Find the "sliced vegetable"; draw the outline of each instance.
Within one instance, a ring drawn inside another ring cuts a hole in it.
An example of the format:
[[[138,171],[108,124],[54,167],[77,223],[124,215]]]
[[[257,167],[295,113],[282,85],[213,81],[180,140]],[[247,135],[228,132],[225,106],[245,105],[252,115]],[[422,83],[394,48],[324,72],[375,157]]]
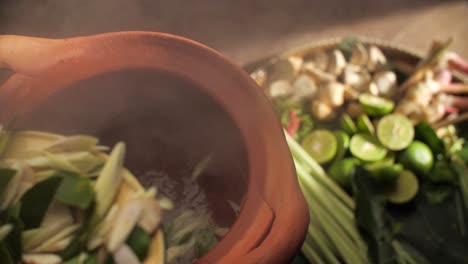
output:
[[[97,138],[85,135],[78,135],[66,137],[57,141],[44,150],[53,153],[64,152],[70,152],[89,151],[98,144],[99,140]]]
[[[350,138],[348,134],[347,135],[344,131],[338,130],[340,131],[335,131],[334,134],[337,140],[337,152],[334,159],[335,159],[335,161],[341,160],[345,155],[349,147],[350,142]]]
[[[75,174],[66,172],[57,172],[56,176],[62,178],[62,181],[57,191],[55,198],[59,201],[66,205],[75,206],[82,209],[87,209],[92,204],[94,197],[94,190],[90,180],[79,176]]]
[[[116,250],[114,254],[113,253],[115,263],[118,264],[140,264],[140,262],[138,258],[133,252],[130,247],[124,244],[117,248]]]
[[[390,202],[398,204],[405,203],[413,199],[416,195],[419,189],[419,183],[417,178],[411,171],[405,170],[400,175],[398,178],[394,189],[386,193],[386,197]]]
[[[391,150],[398,151],[408,147],[413,140],[414,136],[414,129],[412,124],[410,120],[404,116],[399,114],[391,114],[381,118],[377,126],[377,135],[379,140],[383,145]]]
[[[337,150],[337,140],[334,134],[327,130],[315,130],[305,138],[302,142],[302,147],[320,164],[326,163],[333,159],[336,154]]]
[[[62,261],[60,257],[56,255],[52,254],[25,254],[22,259],[24,264],[60,264]]]
[[[0,198],[3,198],[3,196],[7,188],[9,183],[16,174],[18,172],[12,169],[4,168],[0,168]]]
[[[0,242],[0,259],[2,260],[2,264],[15,264],[15,263],[12,258],[9,251],[7,246],[6,246],[5,242]]]
[[[134,228],[139,219],[142,212],[143,208],[142,204],[139,199],[135,199],[126,202],[119,210],[117,214],[116,220],[109,235],[109,238],[107,242],[107,248],[109,251],[114,253],[117,249],[121,247],[125,242],[130,234]]]
[[[350,143],[350,150],[353,155],[361,160],[368,162],[372,162],[381,160],[387,155],[387,150],[374,138],[368,134],[364,134],[360,133],[362,134],[357,134],[352,137]]]
[[[132,250],[138,258],[139,260],[143,261],[146,257],[148,253],[149,248],[151,241],[151,236],[141,228],[139,226],[135,226],[135,227],[129,236],[126,243]]]
[[[358,130],[356,126],[351,117],[347,114],[343,114],[341,120],[341,128],[347,133],[351,136],[355,134]]]
[[[110,156],[105,165],[95,184],[96,206],[96,213],[99,218],[103,218],[105,214],[111,206],[112,203],[116,195],[121,183],[122,177],[123,162],[125,153],[125,143],[118,143],[111,152]]]
[[[380,116],[391,113],[393,111],[394,107],[395,106],[393,101],[385,98],[366,93],[364,93],[359,96],[359,102],[363,107],[366,113],[370,116]]]
[[[12,230],[13,229],[13,225],[11,224],[5,224],[0,227],[0,242],[2,242],[9,234]]]
[[[375,133],[375,129],[371,121],[367,115],[363,114],[357,118],[357,123],[356,121],[358,131],[363,133],[367,133],[371,135],[374,135]]]
[[[62,181],[62,177],[51,177],[38,183],[26,192],[21,199],[21,206],[20,217],[24,224],[26,229],[36,228],[39,227],[44,217],[48,207],[49,207],[56,193],[57,189]]]

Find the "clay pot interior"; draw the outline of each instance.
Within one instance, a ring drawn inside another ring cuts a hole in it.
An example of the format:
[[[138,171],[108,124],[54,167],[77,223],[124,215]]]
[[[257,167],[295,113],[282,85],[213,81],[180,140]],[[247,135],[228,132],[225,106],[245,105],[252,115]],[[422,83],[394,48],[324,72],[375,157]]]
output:
[[[157,184],[161,192],[175,200],[176,208],[183,206],[200,211],[205,198],[216,222],[220,227],[229,227],[235,220],[236,216],[228,201],[240,204],[247,188],[247,179],[248,167],[246,150],[238,129],[226,112],[209,96],[205,95],[189,81],[160,71],[141,69],[129,69],[97,76],[74,84],[48,97],[33,109],[22,116],[17,128],[39,130],[68,135],[84,133],[98,136],[104,145],[112,146],[118,141],[124,141],[127,145],[126,165],[145,187]],[[193,167],[201,160],[211,153],[212,159],[206,170],[195,183],[190,180]],[[169,218],[178,213],[177,209],[168,214]]]

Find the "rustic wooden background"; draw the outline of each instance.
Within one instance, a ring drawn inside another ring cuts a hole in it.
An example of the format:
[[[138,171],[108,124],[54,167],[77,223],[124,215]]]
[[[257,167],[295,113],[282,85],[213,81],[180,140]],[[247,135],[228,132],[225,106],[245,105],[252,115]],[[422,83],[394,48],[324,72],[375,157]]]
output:
[[[240,64],[245,64],[278,52],[318,39],[349,35],[357,35],[380,38],[397,42],[409,47],[420,50],[426,50],[431,39],[437,38],[442,39],[453,36],[455,40],[454,49],[468,58],[468,1],[432,0],[246,0],[51,0],[0,0],[0,34],[17,34],[50,37],[65,37],[103,32],[123,30],[141,30],[162,31],[182,35],[202,42],[222,52]]]

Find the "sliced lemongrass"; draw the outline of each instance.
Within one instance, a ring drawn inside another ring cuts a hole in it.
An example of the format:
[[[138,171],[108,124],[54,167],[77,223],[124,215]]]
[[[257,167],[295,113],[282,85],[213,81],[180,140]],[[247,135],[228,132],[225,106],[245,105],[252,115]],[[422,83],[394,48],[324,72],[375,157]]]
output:
[[[105,164],[103,169],[98,178],[95,185],[96,203],[96,213],[99,218],[103,218],[112,204],[121,184],[122,175],[123,169],[123,165],[125,153],[125,143],[117,143],[117,144],[112,151],[109,158]]]
[[[44,150],[52,153],[63,152],[89,151],[96,146],[99,141],[97,138],[91,136],[85,135],[77,135],[73,136],[69,136],[58,140]]]

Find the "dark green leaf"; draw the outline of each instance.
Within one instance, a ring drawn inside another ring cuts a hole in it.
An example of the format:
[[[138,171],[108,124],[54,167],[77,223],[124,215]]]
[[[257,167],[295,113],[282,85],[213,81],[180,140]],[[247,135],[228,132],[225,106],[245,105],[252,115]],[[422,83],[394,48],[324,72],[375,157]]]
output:
[[[10,169],[6,168],[0,168],[0,197],[3,197],[4,192],[6,189],[11,179],[16,175],[17,171],[15,170]]]
[[[337,46],[339,50],[343,52],[344,56],[348,61],[351,56],[353,47],[357,42],[358,40],[356,37],[352,36],[348,36],[348,37],[343,38],[339,44]]]
[[[11,256],[12,256],[14,260],[18,261],[21,260],[22,252],[22,232],[24,231],[24,227],[22,222],[18,219],[13,220],[9,223],[13,224],[13,228],[10,232],[5,240],[9,248]]]
[[[404,263],[408,263],[408,257],[411,261],[411,263],[420,264],[430,264],[430,262],[417,250],[409,244],[402,241],[397,242],[399,246],[397,251],[397,255],[398,254],[403,257],[407,261]]]
[[[79,254],[78,256],[75,256],[75,257],[64,262],[62,263],[65,264],[80,264],[79,258]]]
[[[4,242],[0,242],[0,259],[2,264],[13,264],[15,263],[12,258],[8,249],[5,243]]]
[[[301,121],[300,124],[300,126],[297,133],[296,132],[296,137],[295,137],[298,142],[301,142],[307,135],[311,133],[312,129],[314,128],[314,124],[312,119],[310,115],[308,114],[301,114],[299,117]]]
[[[72,173],[66,172],[58,172],[55,176],[63,177],[63,179],[57,191],[55,198],[59,201],[67,205],[74,206],[78,207],[82,209],[86,209],[90,206],[93,201],[94,197],[94,190],[90,180],[86,178],[83,178],[78,175]]]
[[[151,236],[138,226],[135,226],[126,243],[131,248],[134,253],[141,261],[145,259],[147,256],[149,248],[151,241]]]
[[[94,253],[89,255],[88,257],[84,263],[85,264],[98,264],[98,256],[97,252]]]
[[[86,244],[86,240],[83,235],[79,236],[78,236],[70,242],[70,244],[63,250],[59,253],[59,256],[65,261],[72,259],[72,258],[78,254],[85,248]]]
[[[452,169],[449,164],[449,163],[444,160],[439,160],[437,161],[436,161],[433,167],[430,172],[425,177],[432,182],[437,183],[452,183],[456,184],[458,180],[458,178],[456,172],[452,170]]]
[[[420,122],[420,123],[415,126],[415,138],[427,144],[436,157],[438,155],[444,155],[445,151],[444,145],[443,141],[439,138],[431,126],[427,123],[423,121]]]
[[[429,204],[434,205],[438,204],[442,204],[444,202],[449,198],[450,198],[453,193],[453,187],[449,185],[443,184],[437,184],[425,183],[421,189],[422,193]]]
[[[20,217],[24,224],[26,230],[39,227],[45,215],[45,214],[55,195],[58,187],[62,181],[62,177],[51,177],[38,183],[27,191],[21,199],[21,205]]]
[[[391,220],[385,211],[385,198],[376,193],[372,181],[365,173],[364,169],[360,167],[357,167],[352,178],[352,187],[356,203],[355,216],[358,227],[369,248],[369,255],[373,263],[378,264],[397,264],[397,257],[394,249],[392,245],[393,237],[393,227]]]
[[[458,153],[458,155],[464,162],[468,162],[468,144],[465,143],[463,147]]]
[[[115,262],[112,256],[113,255],[109,255],[106,259],[104,263],[105,264],[115,264]]]

